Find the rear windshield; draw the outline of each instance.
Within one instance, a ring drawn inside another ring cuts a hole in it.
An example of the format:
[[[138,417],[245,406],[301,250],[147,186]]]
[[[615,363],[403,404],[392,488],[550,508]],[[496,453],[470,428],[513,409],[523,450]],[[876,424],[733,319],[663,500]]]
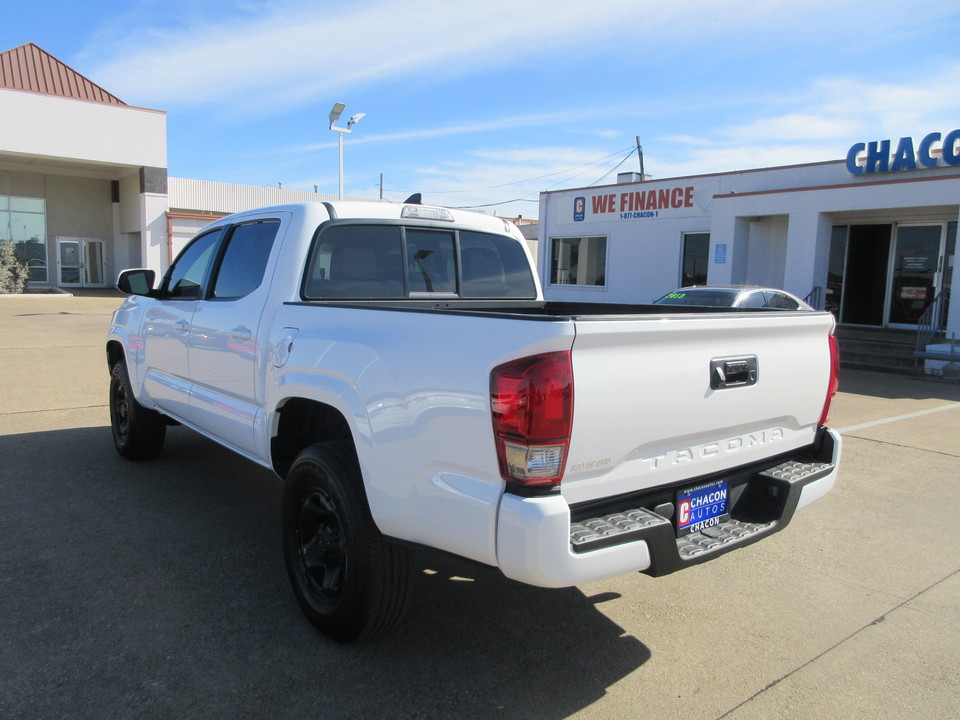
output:
[[[303,299],[342,299],[361,300],[421,298],[432,296],[484,299],[502,298],[535,299],[536,288],[527,257],[517,240],[510,237],[472,231],[441,230],[395,225],[355,224],[345,223],[326,226],[315,239],[303,284]]]

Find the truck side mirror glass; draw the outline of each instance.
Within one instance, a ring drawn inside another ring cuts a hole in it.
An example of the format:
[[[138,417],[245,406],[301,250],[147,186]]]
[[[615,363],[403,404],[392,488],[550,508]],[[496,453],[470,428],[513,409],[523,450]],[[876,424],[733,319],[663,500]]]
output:
[[[117,288],[122,292],[126,294],[148,296],[152,294],[156,275],[154,270],[141,268],[128,270],[121,272],[117,282]]]

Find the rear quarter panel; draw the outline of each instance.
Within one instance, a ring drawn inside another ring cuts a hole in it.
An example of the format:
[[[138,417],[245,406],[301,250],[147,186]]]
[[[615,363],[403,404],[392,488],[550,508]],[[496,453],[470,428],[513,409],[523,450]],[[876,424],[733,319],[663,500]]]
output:
[[[279,325],[299,328],[291,355],[283,369],[271,366],[267,386],[276,390],[270,406],[279,407],[287,397],[306,397],[334,406],[344,415],[352,429],[372,514],[381,532],[388,536],[429,545],[490,564],[496,564],[496,519],[504,484],[500,476],[490,415],[489,372],[500,363],[530,354],[569,349],[573,343],[573,322],[558,320],[532,320],[468,314],[294,304],[285,306]]]

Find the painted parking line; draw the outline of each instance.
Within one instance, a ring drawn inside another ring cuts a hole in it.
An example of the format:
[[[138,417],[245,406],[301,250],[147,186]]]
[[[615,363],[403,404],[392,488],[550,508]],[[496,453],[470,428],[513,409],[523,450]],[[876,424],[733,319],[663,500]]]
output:
[[[939,412],[960,408],[960,403],[951,403],[949,404],[902,415],[884,418],[860,424],[837,429],[837,432],[844,434],[880,425],[923,416]]]

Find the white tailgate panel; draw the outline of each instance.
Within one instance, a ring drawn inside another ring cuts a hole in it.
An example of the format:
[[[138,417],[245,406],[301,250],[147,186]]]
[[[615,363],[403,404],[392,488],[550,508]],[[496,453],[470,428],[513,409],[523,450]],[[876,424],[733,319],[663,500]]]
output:
[[[666,317],[579,321],[573,350],[574,386],[574,425],[562,492],[570,504],[625,493],[692,478],[765,458],[813,442],[826,394],[830,368],[828,334],[834,319],[827,313],[745,313],[726,315],[671,315]],[[710,362],[716,358],[756,356],[759,376],[755,385],[714,390],[710,384]]]

